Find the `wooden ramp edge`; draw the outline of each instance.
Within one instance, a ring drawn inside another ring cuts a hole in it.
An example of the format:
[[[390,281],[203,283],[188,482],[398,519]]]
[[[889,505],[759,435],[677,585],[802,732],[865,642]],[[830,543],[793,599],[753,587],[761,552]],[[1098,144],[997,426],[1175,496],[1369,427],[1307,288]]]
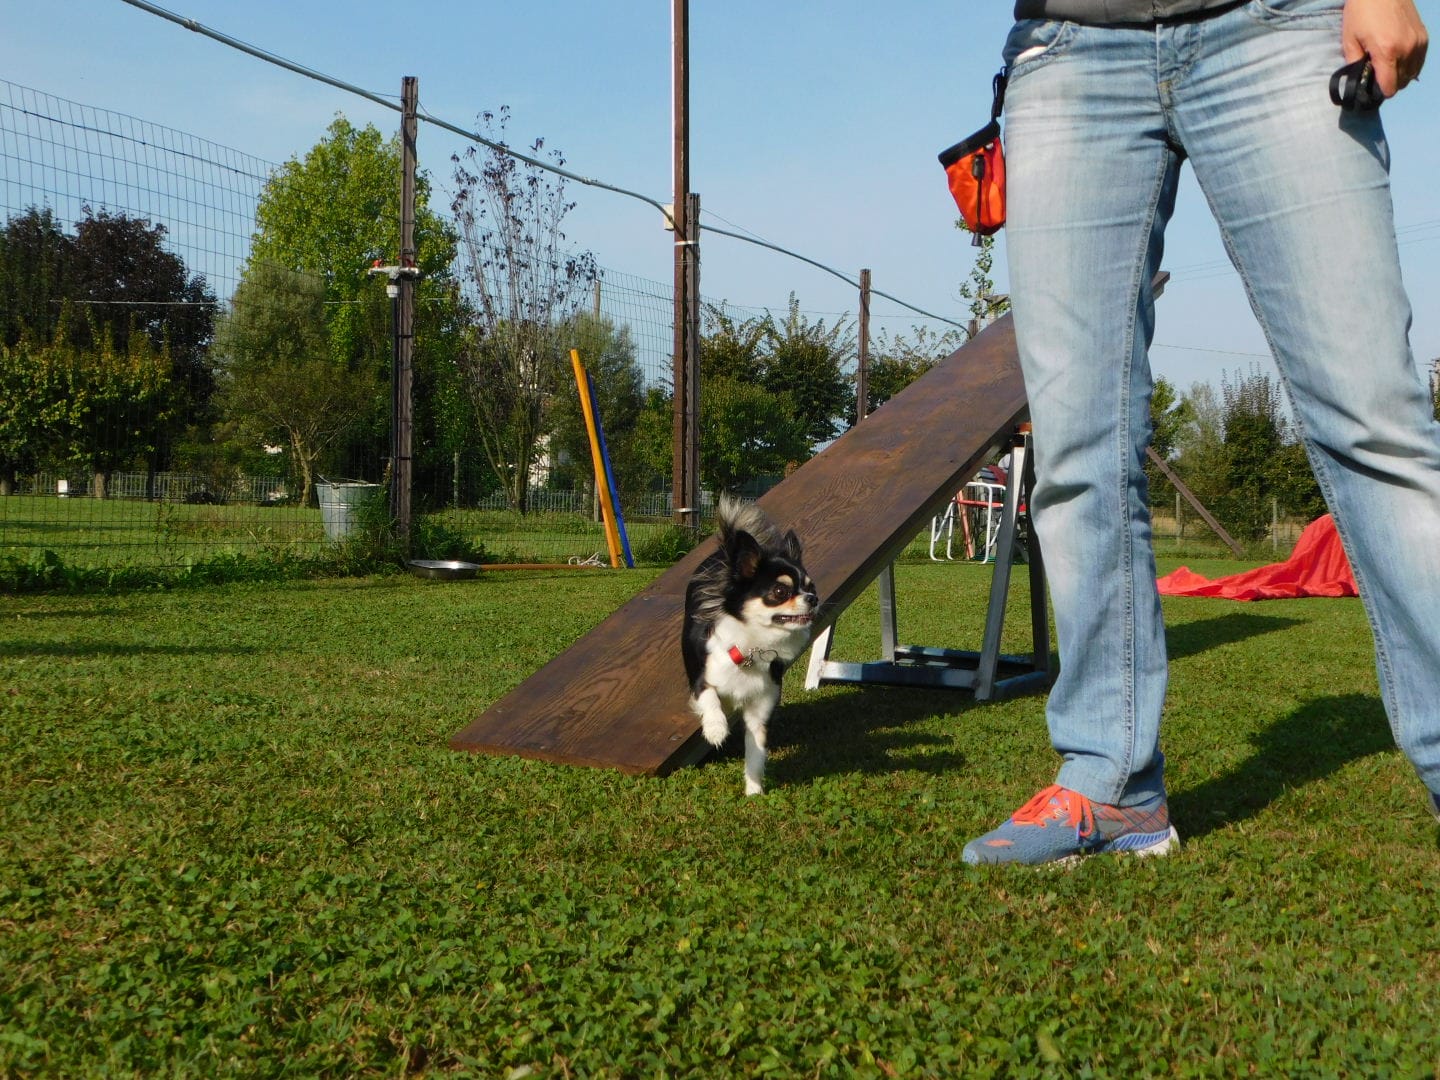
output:
[[[992,447],[1026,417],[1026,400],[1008,314],[876,411],[762,497],[759,504],[784,528],[794,528],[804,544],[806,564],[823,599],[815,632],[832,623],[979,467]],[[696,566],[714,547],[709,540],[452,737],[452,749],[619,770],[631,774],[661,775],[701,760],[709,750],[687,705],[688,693],[679,646],[685,588]]]

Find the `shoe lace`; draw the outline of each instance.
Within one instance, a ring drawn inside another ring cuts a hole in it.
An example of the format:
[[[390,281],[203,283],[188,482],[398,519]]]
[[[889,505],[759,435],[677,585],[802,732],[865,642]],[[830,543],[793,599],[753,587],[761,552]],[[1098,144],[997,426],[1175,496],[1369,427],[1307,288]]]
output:
[[[1095,832],[1094,814],[1090,801],[1083,795],[1056,785],[1052,785],[1039,792],[1012,815],[1012,822],[1017,825],[1032,825],[1044,828],[1052,821],[1062,821],[1066,824],[1077,829],[1077,835],[1082,838],[1092,836]]]

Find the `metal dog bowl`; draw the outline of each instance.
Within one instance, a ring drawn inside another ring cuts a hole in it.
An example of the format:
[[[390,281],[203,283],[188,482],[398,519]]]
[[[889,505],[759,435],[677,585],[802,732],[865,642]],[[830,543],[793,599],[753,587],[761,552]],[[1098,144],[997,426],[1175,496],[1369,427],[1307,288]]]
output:
[[[419,577],[438,580],[456,580],[474,578],[481,569],[481,564],[455,560],[408,560],[407,565],[411,572]]]

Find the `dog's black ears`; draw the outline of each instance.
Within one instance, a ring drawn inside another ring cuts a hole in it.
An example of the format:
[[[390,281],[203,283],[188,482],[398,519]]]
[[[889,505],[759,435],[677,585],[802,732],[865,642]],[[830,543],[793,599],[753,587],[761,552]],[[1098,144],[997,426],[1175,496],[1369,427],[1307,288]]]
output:
[[[761,548],[753,536],[742,530],[738,530],[730,536],[728,546],[728,555],[733,574],[740,580],[750,580],[756,576],[762,557]]]
[[[801,542],[794,530],[788,530],[782,541],[782,549],[787,558],[796,563],[801,562],[802,552]]]

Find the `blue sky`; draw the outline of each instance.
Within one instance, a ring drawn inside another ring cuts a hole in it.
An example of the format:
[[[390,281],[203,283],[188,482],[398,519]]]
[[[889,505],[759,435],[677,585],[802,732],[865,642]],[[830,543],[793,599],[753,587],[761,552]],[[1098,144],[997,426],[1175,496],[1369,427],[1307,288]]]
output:
[[[971,268],[972,248],[952,226],[955,214],[934,154],[981,124],[1010,15],[1007,1],[728,0],[696,3],[691,10],[692,187],[700,193],[706,220],[793,249],[852,276],[869,266],[876,286],[938,315],[967,318],[956,288]],[[422,109],[466,127],[482,111],[509,105],[514,144],[542,135],[575,172],[670,201],[670,4],[532,0],[409,3],[321,0],[167,0],[171,11],[377,93],[398,96],[402,75],[418,76]],[[0,0],[0,77],[39,91],[168,126],[277,162],[305,154],[337,113],[393,132],[397,113],[251,58],[118,0]],[[1166,247],[1173,282],[1161,303],[1153,367],[1181,387],[1268,364],[1264,344],[1193,182],[1187,179]],[[1422,362],[1440,354],[1440,72],[1436,69],[1384,109],[1394,156],[1392,176],[1408,288],[1415,311],[1413,346]],[[816,318],[856,312],[854,290],[817,269],[748,244],[714,235],[702,243],[702,291],[707,298],[782,312],[791,290]],[[662,282],[670,279],[671,247],[654,208],[608,192],[571,186],[578,205],[566,222],[570,238],[607,268]],[[442,192],[459,139],[422,124],[419,158]],[[876,328],[904,331],[920,319],[879,299],[872,308]],[[1420,0],[1421,12],[1440,34],[1440,0]],[[999,292],[1005,289],[1002,238],[996,276]]]

